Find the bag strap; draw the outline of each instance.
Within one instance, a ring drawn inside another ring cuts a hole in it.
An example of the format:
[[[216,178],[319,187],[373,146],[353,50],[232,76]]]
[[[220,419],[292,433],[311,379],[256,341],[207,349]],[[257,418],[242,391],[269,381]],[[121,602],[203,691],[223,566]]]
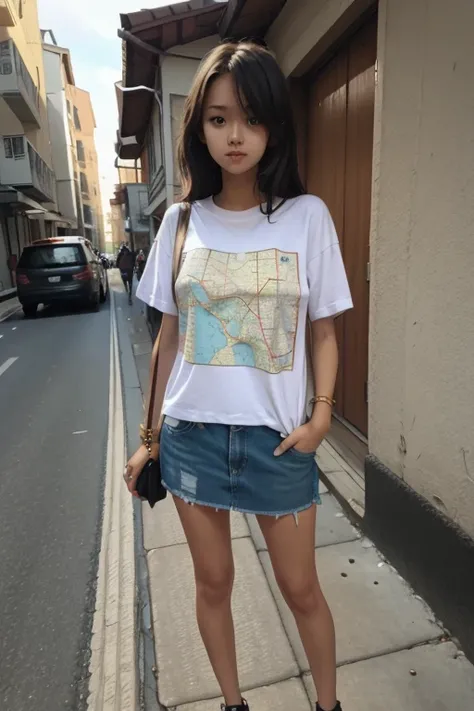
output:
[[[183,203],[179,211],[178,221],[174,245],[172,265],[172,286],[173,296],[176,306],[177,301],[175,288],[180,269],[185,241],[188,230],[191,213],[191,203]],[[161,327],[152,350],[150,369],[150,384],[145,423],[146,429],[151,430],[153,426],[153,419],[158,373],[158,360],[159,348],[161,337]]]

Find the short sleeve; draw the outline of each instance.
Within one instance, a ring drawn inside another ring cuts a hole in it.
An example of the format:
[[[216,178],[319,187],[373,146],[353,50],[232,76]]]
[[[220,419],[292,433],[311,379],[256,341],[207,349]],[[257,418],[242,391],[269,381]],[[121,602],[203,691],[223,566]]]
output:
[[[139,283],[136,294],[138,298],[153,307],[166,314],[177,315],[178,313],[174,298],[172,284],[172,265],[174,242],[176,232],[177,216],[176,206],[172,206],[165,214],[163,220],[148,257],[144,271]]]
[[[326,206],[322,202],[321,207],[321,218],[315,226],[319,233],[314,241],[320,247],[320,251],[309,260],[307,271],[309,290],[309,316],[311,321],[329,317],[334,317],[353,307],[351,295],[337,235],[332,218]]]

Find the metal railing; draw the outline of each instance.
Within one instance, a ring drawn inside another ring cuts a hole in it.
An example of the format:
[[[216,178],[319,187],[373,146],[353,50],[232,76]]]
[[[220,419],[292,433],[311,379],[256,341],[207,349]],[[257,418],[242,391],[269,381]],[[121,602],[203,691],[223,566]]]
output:
[[[52,171],[30,143],[28,142],[28,153],[30,165],[32,182],[33,186],[42,192],[50,201],[54,202],[56,197],[56,188],[54,171]]]
[[[14,70],[18,80],[21,80],[26,91],[33,104],[38,108],[39,97],[38,90],[13,40],[9,39],[0,43],[0,75],[11,75]]]

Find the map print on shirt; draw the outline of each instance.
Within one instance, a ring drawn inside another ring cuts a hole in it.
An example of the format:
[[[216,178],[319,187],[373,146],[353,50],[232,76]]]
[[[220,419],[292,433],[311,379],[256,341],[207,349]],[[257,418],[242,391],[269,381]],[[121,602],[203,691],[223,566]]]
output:
[[[273,249],[246,253],[227,253],[198,247],[185,253],[177,284],[181,346],[185,360],[192,364],[223,366],[243,366],[254,367],[273,374],[293,369],[295,343],[300,297],[298,254]]]

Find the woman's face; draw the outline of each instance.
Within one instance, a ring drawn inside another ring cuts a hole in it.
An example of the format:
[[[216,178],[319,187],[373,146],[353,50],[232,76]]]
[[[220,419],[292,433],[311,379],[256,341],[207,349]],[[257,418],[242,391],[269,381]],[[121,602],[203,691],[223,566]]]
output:
[[[206,93],[203,109],[203,132],[204,140],[212,157],[223,170],[235,175],[241,175],[256,168],[264,155],[268,141],[268,130],[249,114],[245,113],[239,102],[235,85],[230,74],[225,74],[214,81]]]

